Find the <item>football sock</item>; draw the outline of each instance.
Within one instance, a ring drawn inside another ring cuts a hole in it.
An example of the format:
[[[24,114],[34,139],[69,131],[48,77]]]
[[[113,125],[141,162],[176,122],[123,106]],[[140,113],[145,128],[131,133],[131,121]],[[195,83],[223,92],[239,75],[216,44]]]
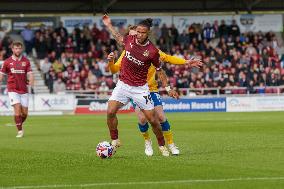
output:
[[[20,116],[14,116],[14,120],[16,124],[16,126],[19,132],[20,131],[22,130],[22,117]]]
[[[172,144],[173,142],[173,135],[170,129],[170,125],[168,121],[166,120],[165,122],[161,123],[161,127],[162,127],[163,134],[168,144]]]
[[[160,137],[157,139],[158,141],[159,146],[164,146],[165,144],[165,142],[164,137]]]
[[[22,118],[22,123],[24,123],[27,117],[27,115],[23,115],[21,116]]]
[[[149,127],[148,123],[147,123],[144,125],[143,125],[139,123],[138,122],[138,126],[141,133],[145,141],[146,140],[150,140],[150,136],[148,131]]]
[[[173,140],[173,135],[171,131],[171,130],[167,131],[163,131],[163,134],[167,142],[167,144],[173,144],[174,143]]]
[[[117,129],[113,130],[109,129],[110,135],[112,140],[117,140],[118,138],[118,130]]]

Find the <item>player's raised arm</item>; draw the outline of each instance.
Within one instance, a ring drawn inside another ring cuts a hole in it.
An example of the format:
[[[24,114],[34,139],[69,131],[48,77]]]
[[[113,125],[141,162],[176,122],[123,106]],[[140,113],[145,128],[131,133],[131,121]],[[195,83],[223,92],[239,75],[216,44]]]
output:
[[[164,62],[166,62],[171,64],[180,65],[188,64],[190,67],[194,67],[199,68],[203,65],[203,62],[199,59],[195,57],[193,57],[188,60],[174,56],[170,55],[165,53],[160,50],[159,49],[160,59]]]
[[[105,26],[106,26],[108,30],[112,35],[116,41],[120,46],[124,46],[123,39],[123,35],[121,34],[117,31],[116,30],[112,25],[110,17],[108,15],[104,15],[102,18],[102,20]]]

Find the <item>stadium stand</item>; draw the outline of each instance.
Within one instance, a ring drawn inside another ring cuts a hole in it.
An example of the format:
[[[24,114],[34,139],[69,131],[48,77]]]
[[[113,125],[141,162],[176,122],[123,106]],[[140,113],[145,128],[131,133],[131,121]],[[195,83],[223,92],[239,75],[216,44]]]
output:
[[[161,27],[155,26],[152,31],[151,40],[163,51],[179,57],[187,59],[191,56],[195,56],[201,58],[205,64],[201,71],[190,69],[188,65],[183,66],[179,66],[164,64],[164,68],[170,79],[172,86],[178,89],[189,88],[202,95],[219,93],[224,94],[263,93],[277,93],[277,89],[269,86],[279,86],[284,84],[284,57],[281,50],[281,45],[282,39],[278,37],[272,32],[265,33],[261,32],[253,33],[241,33],[238,25],[233,20],[231,25],[227,25],[223,20],[220,24],[216,21],[212,26],[208,23],[203,25],[196,23],[189,26],[188,29],[180,33],[174,25],[169,27],[164,24]],[[115,42],[110,36],[105,28],[99,29],[95,24],[92,26],[85,25],[82,29],[76,28],[70,33],[64,28],[62,23],[56,28],[42,26],[39,30],[33,31],[27,26],[21,33],[26,45],[26,53],[31,54],[33,48],[35,48],[38,67],[42,74],[44,79],[44,83],[48,86],[50,93],[56,93],[68,90],[74,91],[83,90],[108,90],[114,88],[117,79],[117,75],[112,75],[107,67],[106,56],[108,52],[114,51],[118,57],[120,51]],[[12,40],[8,37],[2,37],[1,48],[1,60],[8,56],[10,52],[8,47]],[[127,28],[119,27],[120,32],[126,33]],[[205,88],[209,90],[198,90]]]

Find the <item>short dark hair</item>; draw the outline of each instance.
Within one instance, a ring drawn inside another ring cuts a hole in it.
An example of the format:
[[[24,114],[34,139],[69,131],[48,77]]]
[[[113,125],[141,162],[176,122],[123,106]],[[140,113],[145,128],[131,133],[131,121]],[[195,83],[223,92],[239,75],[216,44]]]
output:
[[[128,28],[128,30],[134,30],[138,27],[135,25],[129,25]]]
[[[152,25],[153,19],[149,18],[148,18],[144,20],[143,20],[138,23],[138,25],[147,27],[149,30],[151,28],[153,24]]]
[[[22,42],[20,41],[13,41],[12,46],[12,47],[16,46],[20,46],[23,47],[24,46]]]

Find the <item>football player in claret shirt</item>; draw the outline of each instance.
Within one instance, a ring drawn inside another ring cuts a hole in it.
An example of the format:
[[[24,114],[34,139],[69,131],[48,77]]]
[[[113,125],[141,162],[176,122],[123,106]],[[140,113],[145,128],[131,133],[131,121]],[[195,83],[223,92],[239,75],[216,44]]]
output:
[[[23,49],[23,45],[20,41],[16,41],[12,43],[12,52],[13,52],[12,56],[5,60],[1,67],[0,74],[0,85],[2,82],[3,76],[7,74],[7,83],[8,95],[10,100],[10,104],[14,107],[14,119],[18,132],[16,138],[20,138],[24,136],[23,124],[28,116],[28,99],[29,101],[28,93],[28,89],[27,85],[33,85],[34,80],[31,68],[30,62],[27,58],[22,55]]]
[[[118,121],[116,115],[118,110],[132,99],[136,105],[140,108],[151,125],[158,141],[159,149],[163,156],[169,156],[169,152],[165,145],[165,141],[158,118],[154,110],[154,105],[152,100],[147,82],[147,75],[149,67],[153,64],[159,72],[161,69],[161,64],[159,58],[159,51],[148,39],[149,32],[152,25],[152,20],[150,19],[142,20],[137,26],[137,35],[132,36],[128,35],[124,37],[114,29],[109,18],[106,14],[103,18],[103,23],[111,33],[119,45],[123,46],[125,50],[125,56],[123,57],[120,71],[119,80],[108,102],[107,117],[107,121],[113,145],[115,149],[120,146],[120,142],[118,138]]]

